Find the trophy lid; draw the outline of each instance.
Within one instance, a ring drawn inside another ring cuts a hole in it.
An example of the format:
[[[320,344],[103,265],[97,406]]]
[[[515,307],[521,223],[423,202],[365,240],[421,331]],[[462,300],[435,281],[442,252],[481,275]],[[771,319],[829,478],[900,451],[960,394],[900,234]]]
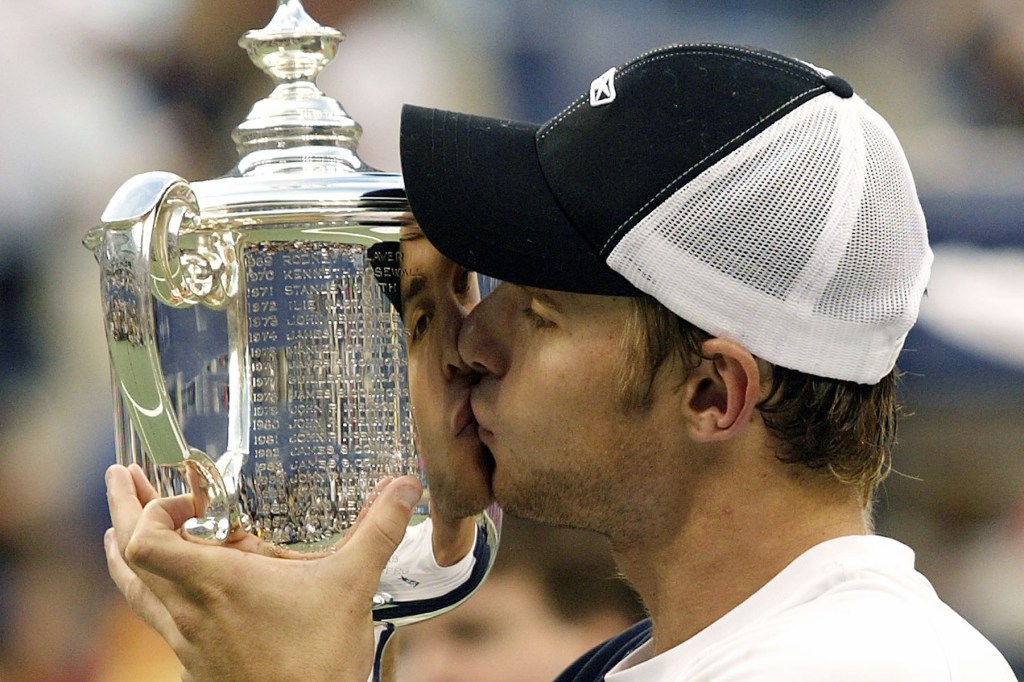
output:
[[[232,133],[240,157],[237,166],[225,177],[192,184],[204,217],[228,216],[235,218],[242,214],[263,220],[321,211],[329,213],[335,208],[347,210],[357,205],[393,206],[392,210],[408,210],[400,175],[380,172],[363,162],[356,151],[362,128],[348,115],[337,100],[324,94],[313,81],[334,56],[345,35],[336,29],[320,25],[306,13],[300,0],[278,0],[277,10],[266,28],[248,31],[238,42],[248,52],[250,59],[274,81],[274,88],[266,98],[255,103],[244,121]]]

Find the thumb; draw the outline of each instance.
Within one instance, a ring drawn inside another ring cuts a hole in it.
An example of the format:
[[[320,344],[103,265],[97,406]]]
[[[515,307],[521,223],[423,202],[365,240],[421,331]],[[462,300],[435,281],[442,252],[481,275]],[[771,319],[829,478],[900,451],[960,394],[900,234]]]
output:
[[[367,578],[371,578],[375,588],[381,572],[403,539],[414,508],[420,501],[423,493],[423,486],[415,476],[404,476],[395,479],[378,489],[378,494],[371,502],[349,533],[339,554],[358,565]]]

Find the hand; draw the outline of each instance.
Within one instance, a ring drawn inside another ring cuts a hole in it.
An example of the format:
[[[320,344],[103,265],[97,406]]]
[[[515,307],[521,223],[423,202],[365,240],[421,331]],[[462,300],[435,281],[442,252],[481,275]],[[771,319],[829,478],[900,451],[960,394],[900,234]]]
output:
[[[374,652],[371,607],[381,571],[402,539],[413,508],[423,489],[413,476],[383,481],[351,530],[331,551],[312,558],[283,551],[249,534],[240,534],[223,544],[210,544],[183,537],[181,525],[196,514],[191,494],[161,499],[136,465],[129,468],[113,465],[106,474],[108,499],[113,526],[104,536],[109,573],[134,610],[170,644],[185,668],[181,676],[185,682],[280,680],[349,680],[365,682],[371,670]]]

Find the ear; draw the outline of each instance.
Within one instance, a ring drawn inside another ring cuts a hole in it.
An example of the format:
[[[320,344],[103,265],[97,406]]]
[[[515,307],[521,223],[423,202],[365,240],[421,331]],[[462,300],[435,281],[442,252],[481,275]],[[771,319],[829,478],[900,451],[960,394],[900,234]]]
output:
[[[738,343],[724,338],[712,338],[704,342],[702,348],[706,357],[686,380],[687,410],[690,436],[696,441],[705,442],[726,440],[736,435],[749,420],[758,402],[760,391],[760,374],[757,362],[751,353]]]

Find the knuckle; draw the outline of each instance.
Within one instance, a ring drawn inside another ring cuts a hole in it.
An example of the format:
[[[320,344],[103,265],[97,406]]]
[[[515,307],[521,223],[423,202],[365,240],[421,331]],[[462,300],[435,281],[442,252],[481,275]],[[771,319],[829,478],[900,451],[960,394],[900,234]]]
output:
[[[124,550],[124,557],[126,562],[133,568],[145,567],[152,554],[152,544],[147,540],[137,535],[133,535],[129,540]]]
[[[179,633],[184,642],[199,642],[203,640],[206,634],[203,625],[202,619],[194,618],[190,615],[178,614],[174,619]]]
[[[141,580],[136,578],[121,586],[121,590],[124,595],[126,600],[133,608],[137,612],[144,607],[149,599],[149,590]]]
[[[380,514],[374,517],[372,522],[368,524],[368,530],[373,534],[380,545],[395,548],[400,544],[404,536],[407,522],[404,517],[400,518],[401,515],[397,513],[389,513],[385,514]]]

